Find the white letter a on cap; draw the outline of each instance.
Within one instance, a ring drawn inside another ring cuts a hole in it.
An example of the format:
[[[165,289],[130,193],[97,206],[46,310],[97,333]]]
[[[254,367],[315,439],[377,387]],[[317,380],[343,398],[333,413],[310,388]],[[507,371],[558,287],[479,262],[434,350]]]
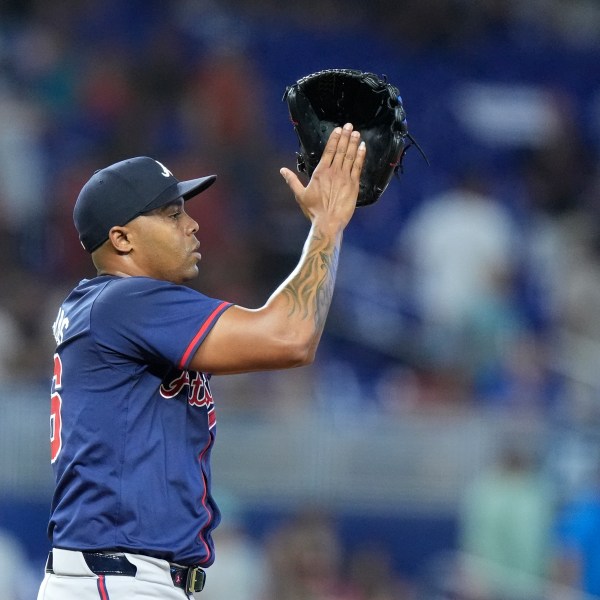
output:
[[[173,177],[173,174],[160,162],[156,160],[155,161],[162,169],[162,170],[161,174],[165,177]]]

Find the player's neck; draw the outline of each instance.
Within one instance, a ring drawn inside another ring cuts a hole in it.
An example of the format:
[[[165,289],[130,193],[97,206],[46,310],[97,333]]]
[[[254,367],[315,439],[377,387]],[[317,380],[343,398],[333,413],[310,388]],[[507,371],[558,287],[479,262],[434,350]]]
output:
[[[119,271],[111,270],[112,271],[106,270],[98,270],[97,272],[97,276],[107,276],[124,277],[128,277],[132,276],[130,274]]]

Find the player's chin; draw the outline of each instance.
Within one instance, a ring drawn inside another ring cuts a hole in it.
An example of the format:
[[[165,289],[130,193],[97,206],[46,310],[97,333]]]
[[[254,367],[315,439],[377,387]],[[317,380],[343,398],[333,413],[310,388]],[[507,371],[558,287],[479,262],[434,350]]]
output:
[[[192,265],[191,265],[184,269],[182,269],[181,278],[182,282],[189,281],[194,279],[198,277],[199,273],[199,268],[196,262]]]

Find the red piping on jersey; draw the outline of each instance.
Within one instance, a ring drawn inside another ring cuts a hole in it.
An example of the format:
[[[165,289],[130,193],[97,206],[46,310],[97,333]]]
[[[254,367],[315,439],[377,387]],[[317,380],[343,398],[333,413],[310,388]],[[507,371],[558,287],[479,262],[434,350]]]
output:
[[[179,368],[184,369],[190,357],[190,355],[195,346],[205,333],[207,329],[212,323],[219,313],[226,307],[231,304],[228,302],[223,302],[217,306],[209,316],[186,349],[179,363]]]
[[[201,503],[205,510],[208,516],[208,519],[197,535],[204,546],[206,551],[206,558],[203,563],[207,562],[211,557],[212,553],[210,548],[203,535],[213,521],[213,513],[209,508],[207,503],[208,487],[208,483],[207,478],[204,472],[203,464],[202,462],[205,454],[211,445],[213,438],[212,433],[209,433],[209,440],[206,446],[200,453],[198,457],[204,488],[204,492],[201,501]]]
[[[97,581],[97,585],[99,593],[101,600],[109,600],[109,596],[106,587],[105,576],[103,575],[99,575]]]

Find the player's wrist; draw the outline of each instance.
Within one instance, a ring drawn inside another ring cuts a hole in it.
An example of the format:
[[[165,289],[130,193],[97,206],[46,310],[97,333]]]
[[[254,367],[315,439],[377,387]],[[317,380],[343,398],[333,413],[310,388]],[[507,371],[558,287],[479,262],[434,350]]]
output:
[[[317,216],[312,219],[312,229],[314,232],[318,232],[322,235],[335,239],[339,236],[341,236],[348,222],[345,220],[338,217],[331,217]]]

